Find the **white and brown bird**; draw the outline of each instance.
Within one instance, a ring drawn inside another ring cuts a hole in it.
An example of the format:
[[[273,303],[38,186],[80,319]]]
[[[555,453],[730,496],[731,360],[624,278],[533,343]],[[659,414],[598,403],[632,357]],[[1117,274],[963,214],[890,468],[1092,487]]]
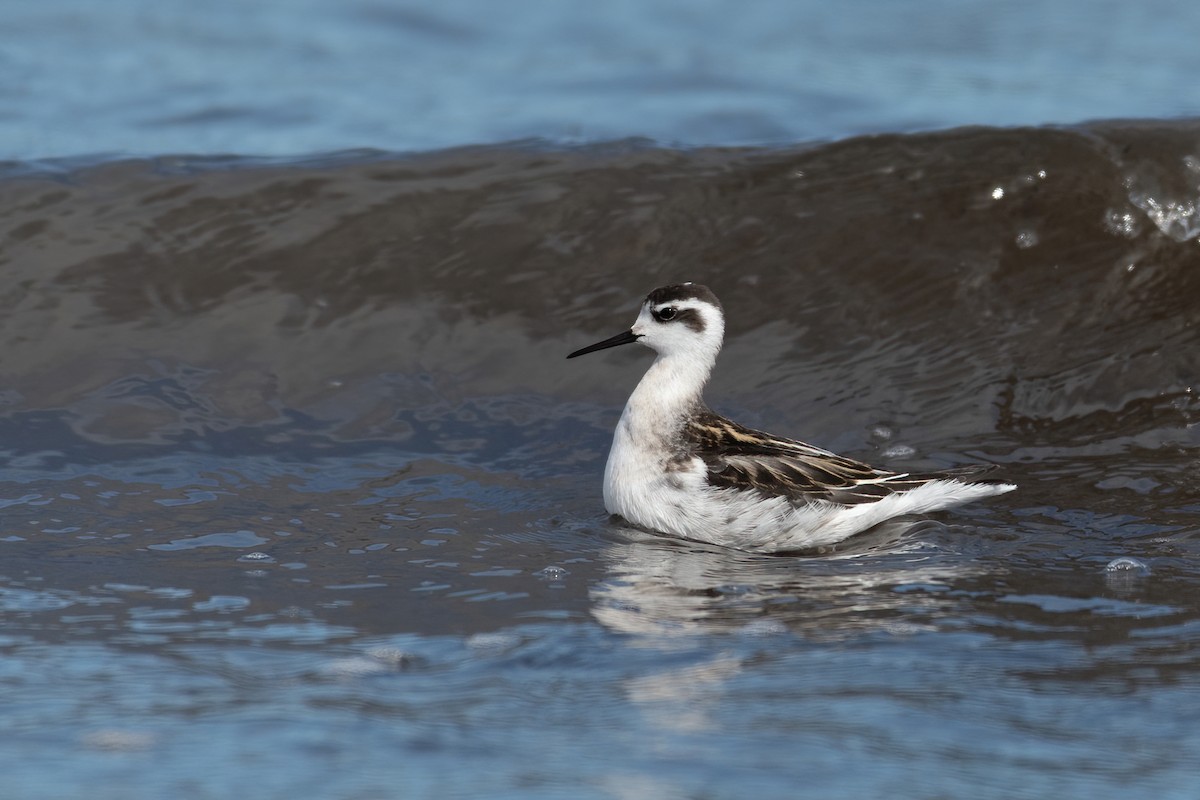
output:
[[[571,353],[568,358],[638,341],[658,354],[629,399],[617,427],[605,471],[604,500],[607,510],[638,526],[688,539],[759,552],[802,550],[833,544],[897,516],[932,512],[1017,488],[1008,482],[972,480],[992,467],[984,465],[921,473],[897,472],[873,467],[810,445],[746,428],[709,410],[701,396],[724,340],[724,317],[721,303],[707,287],[686,282],[654,289],[644,300],[635,324],[626,332]]]

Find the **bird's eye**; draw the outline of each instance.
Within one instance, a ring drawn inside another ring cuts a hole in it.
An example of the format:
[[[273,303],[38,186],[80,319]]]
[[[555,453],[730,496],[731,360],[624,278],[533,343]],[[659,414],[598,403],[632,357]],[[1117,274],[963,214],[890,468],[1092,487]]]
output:
[[[675,318],[677,311],[675,307],[664,307],[658,311],[658,316],[662,321],[667,321]]]

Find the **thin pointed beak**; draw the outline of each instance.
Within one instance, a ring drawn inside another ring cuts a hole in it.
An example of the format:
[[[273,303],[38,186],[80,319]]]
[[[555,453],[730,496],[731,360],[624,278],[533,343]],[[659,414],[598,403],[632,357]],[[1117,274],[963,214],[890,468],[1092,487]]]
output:
[[[567,356],[568,359],[605,349],[636,342],[641,337],[629,330],[610,338],[573,352]]]

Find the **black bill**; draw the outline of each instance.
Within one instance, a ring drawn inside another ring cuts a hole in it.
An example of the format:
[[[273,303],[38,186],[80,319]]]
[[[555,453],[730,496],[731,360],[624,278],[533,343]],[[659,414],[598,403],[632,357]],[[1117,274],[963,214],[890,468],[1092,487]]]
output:
[[[567,357],[568,359],[605,349],[635,342],[640,337],[629,330],[602,341],[583,348],[571,353]]]

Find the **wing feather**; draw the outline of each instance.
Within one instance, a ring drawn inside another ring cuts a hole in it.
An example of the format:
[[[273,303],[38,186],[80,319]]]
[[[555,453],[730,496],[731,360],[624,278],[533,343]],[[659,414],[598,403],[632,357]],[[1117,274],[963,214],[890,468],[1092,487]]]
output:
[[[989,466],[969,467],[921,474],[899,473],[877,468],[798,441],[775,437],[737,424],[705,409],[690,418],[683,433],[692,455],[701,458],[707,466],[709,484],[718,487],[757,491],[768,496],[784,496],[797,503],[820,499],[840,504],[870,503],[892,494],[912,489],[933,480],[970,478],[988,470]]]

